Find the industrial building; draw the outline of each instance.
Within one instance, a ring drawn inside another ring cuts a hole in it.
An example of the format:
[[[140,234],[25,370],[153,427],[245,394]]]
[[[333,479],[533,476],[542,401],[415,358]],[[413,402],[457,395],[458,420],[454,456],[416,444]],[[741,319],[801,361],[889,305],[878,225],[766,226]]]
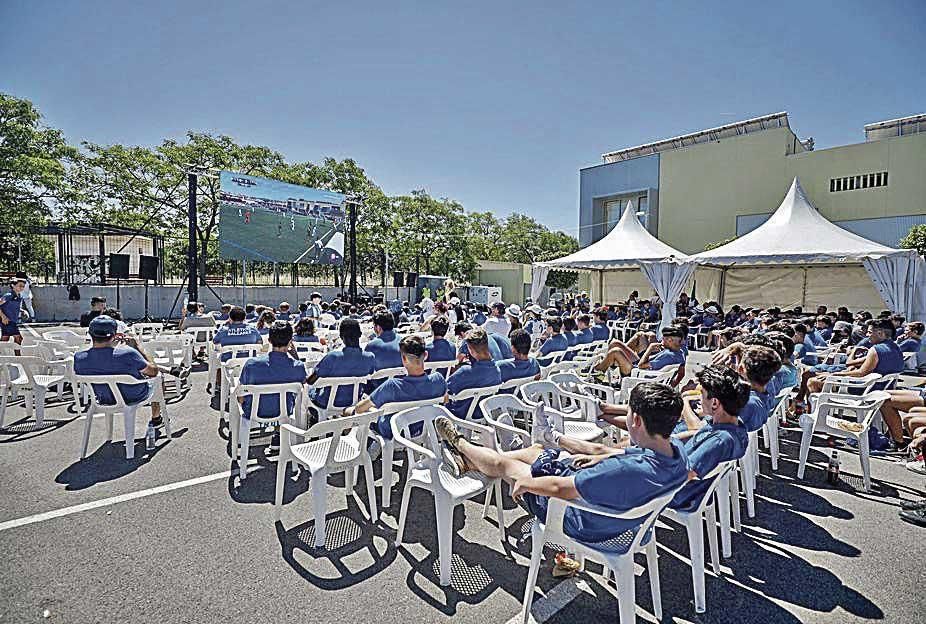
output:
[[[688,254],[755,229],[776,209],[794,177],[798,177],[809,198],[825,218],[866,238],[894,247],[914,224],[926,223],[926,114],[865,125],[865,142],[816,150],[811,139],[801,140],[791,128],[787,113],[781,112],[604,154],[601,163],[580,169],[580,243],[584,247],[602,238],[618,220],[628,200],[632,200],[645,227],[662,241]]]

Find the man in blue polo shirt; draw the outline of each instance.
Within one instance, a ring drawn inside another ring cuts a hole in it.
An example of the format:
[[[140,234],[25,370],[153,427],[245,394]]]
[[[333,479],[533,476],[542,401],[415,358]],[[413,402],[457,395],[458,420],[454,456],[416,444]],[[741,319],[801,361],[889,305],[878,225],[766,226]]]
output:
[[[282,301],[279,306],[278,312],[276,312],[276,319],[284,321],[289,322],[294,315],[291,311],[291,307],[289,303],[285,301]]]
[[[562,318],[555,316],[547,316],[545,320],[546,326],[545,333],[548,335],[539,350],[538,360],[541,365],[546,366],[553,362],[557,354],[564,352],[568,349],[568,340],[561,332],[563,323]],[[539,357],[541,356],[550,356],[548,357]]]
[[[616,364],[619,368],[621,375],[625,376],[630,375],[634,367],[651,370],[660,370],[669,366],[678,365],[682,376],[684,375],[685,356],[682,347],[684,332],[679,326],[671,325],[663,329],[662,341],[650,343],[639,358],[633,350],[623,343],[616,341],[603,360],[594,369],[604,372]]]
[[[781,367],[781,359],[774,349],[766,346],[752,345],[743,348],[741,352],[737,353],[738,363],[737,372],[749,385],[751,390],[749,399],[744,407],[739,411],[739,417],[749,432],[756,431],[762,428],[769,416],[774,397],[767,391],[767,386]]]
[[[364,350],[374,355],[376,370],[401,367],[402,359],[399,348],[399,339],[394,330],[395,324],[394,316],[386,310],[381,310],[374,315],[373,322],[373,327],[376,338],[368,342]],[[383,380],[369,380],[365,391],[372,392]]]
[[[868,328],[867,339],[871,345],[860,359],[848,362],[847,368],[837,374],[847,377],[864,377],[871,373],[886,375],[903,372],[904,363],[903,355],[898,345],[893,340],[894,327],[890,319],[881,319],[871,323]],[[812,393],[820,392],[829,373],[821,373],[807,380],[807,390]],[[876,384],[873,389],[883,389]]]
[[[255,310],[255,304],[246,304],[245,309],[245,322],[249,323],[256,322],[258,315]]]
[[[794,359],[807,366],[815,366],[818,362],[818,358],[816,354],[816,346],[811,339],[806,324],[798,323],[793,326],[795,335],[793,339],[795,346]]]
[[[920,322],[910,322],[906,324],[904,332],[899,335],[896,341],[902,353],[919,352],[922,344],[922,339],[924,331],[924,324]]]
[[[589,344],[595,341],[595,337],[590,325],[591,325],[591,317],[587,314],[581,314],[576,318],[577,328],[577,344]]]
[[[433,400],[435,404],[442,403],[446,390],[446,384],[443,376],[438,372],[426,373],[424,366],[428,356],[424,342],[420,336],[410,335],[400,340],[400,352],[407,375],[387,379],[366,398],[362,399],[356,406],[347,408],[343,413],[347,416],[367,412],[387,404],[414,401]],[[374,428],[384,439],[392,439],[393,435],[390,424],[391,415],[381,415]],[[422,429],[418,427],[412,427],[411,435],[419,435]]]
[[[683,443],[670,437],[683,405],[679,394],[668,386],[647,382],[635,386],[630,395],[628,426],[633,446],[623,449],[612,449],[599,444],[600,454],[579,455],[564,459],[557,449],[544,449],[539,443],[524,449],[501,452],[471,443],[460,434],[451,420],[445,417],[435,419],[435,427],[445,446],[444,466],[457,475],[472,470],[490,477],[502,478],[512,486],[512,496],[543,522],[550,497],[566,500],[580,499],[619,513],[636,508],[660,496],[676,491],[688,478],[688,462]],[[639,520],[624,520],[592,514],[569,507],[565,513],[563,527],[567,535],[582,542],[601,543],[617,537],[639,525]]]
[[[236,345],[262,345],[262,337],[259,331],[254,327],[245,323],[246,314],[244,309],[238,306],[234,306],[227,311],[229,322],[219,328],[213,339],[214,346],[222,347]],[[221,370],[216,370],[215,387],[220,387],[221,379]],[[226,353],[221,356],[222,362],[232,358],[232,353]],[[211,389],[211,384],[207,389],[208,393]]]
[[[606,341],[610,339],[611,333],[610,329],[607,324],[608,318],[608,310],[605,308],[598,308],[595,312],[595,317],[596,323],[590,327],[593,336],[595,341]]]
[[[291,357],[288,353],[292,346],[293,328],[288,322],[278,320],[269,328],[268,337],[272,350],[267,354],[249,359],[242,368],[239,380],[242,385],[280,384],[297,382],[302,384],[307,383],[305,365],[297,359]],[[278,396],[265,395],[260,397],[256,415],[261,418],[272,418],[281,416]],[[249,421],[252,413],[252,396],[238,397],[242,407],[242,421],[240,431],[241,436],[249,435],[250,429]],[[296,396],[292,393],[286,393],[287,415],[293,415]],[[279,449],[279,432],[275,432],[270,445],[271,450]]]
[[[229,320],[229,314],[232,307],[231,304],[221,304],[219,312],[213,312],[212,315],[215,319],[217,323],[223,323]]]
[[[751,390],[731,368],[708,366],[696,375],[701,391],[692,391],[684,396],[683,421],[688,421],[687,426],[676,436],[684,441],[690,468],[689,481],[676,495],[670,504],[671,508],[688,512],[697,508],[712,481],[703,478],[722,462],[739,459],[744,456],[748,445],[748,432],[737,416],[747,403]],[[700,401],[703,420],[695,414],[690,403],[694,398]]]
[[[444,315],[439,315],[431,320],[430,326],[433,336],[432,341],[427,345],[428,361],[432,362],[455,362],[457,355],[457,351],[453,344],[446,339],[446,334],[449,329],[449,319]]]
[[[118,324],[116,320],[106,315],[99,315],[90,322],[88,333],[92,341],[92,348],[77,352],[74,356],[74,372],[79,375],[103,376],[128,375],[136,379],[150,381],[140,384],[117,384],[124,401],[129,405],[140,403],[150,397],[156,399],[151,402],[152,417],[150,424],[159,428],[163,423],[161,404],[163,400],[160,383],[152,379],[158,375],[159,369],[155,364],[146,359],[140,351],[124,344],[120,344],[117,335]],[[115,399],[108,385],[93,384],[93,390],[100,405],[115,405]]]
[[[328,352],[316,366],[308,381],[311,386],[320,378],[336,378],[367,377],[376,370],[375,356],[361,349],[359,343],[361,332],[359,322],[353,319],[343,318],[339,324],[340,338],[344,346],[339,350]],[[332,406],[344,408],[353,404],[352,388],[348,386],[339,386]],[[327,407],[330,389],[326,387],[312,391],[312,402],[319,407]]]
[[[489,350],[490,339],[485,330],[480,327],[469,331],[466,336],[469,364],[464,364],[447,378],[447,387],[449,398],[467,389],[478,388],[501,385],[501,377],[498,367]],[[472,399],[458,400],[450,399],[447,406],[450,411],[461,418],[466,418]],[[477,405],[473,415],[473,419],[481,419],[481,412]]]
[[[513,358],[502,360],[497,363],[502,383],[515,379],[531,378],[536,380],[540,379],[540,366],[536,359],[530,356],[530,351],[532,339],[529,333],[523,329],[515,329],[510,335],[513,352]],[[513,393],[515,389],[509,389],[501,392],[508,393]]]
[[[497,333],[488,333],[488,348],[493,361],[498,362],[513,357],[511,343],[507,337]],[[467,343],[464,337],[474,328],[468,321],[457,322],[454,328],[456,337],[460,340],[460,344],[457,356],[458,361],[465,362],[469,352]]]
[[[17,344],[21,344],[23,339],[18,326],[23,300],[22,294],[26,284],[25,279],[15,278],[10,283],[10,290],[0,297],[0,341],[8,341],[12,338]]]

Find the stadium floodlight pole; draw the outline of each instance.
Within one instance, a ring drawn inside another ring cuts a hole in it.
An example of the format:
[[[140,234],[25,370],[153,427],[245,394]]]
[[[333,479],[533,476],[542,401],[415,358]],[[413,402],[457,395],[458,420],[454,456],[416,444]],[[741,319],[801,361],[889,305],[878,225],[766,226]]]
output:
[[[198,300],[197,252],[196,227],[197,183],[197,173],[192,172],[188,172],[188,252],[187,256],[188,270],[187,290],[188,294],[188,301],[194,302]]]

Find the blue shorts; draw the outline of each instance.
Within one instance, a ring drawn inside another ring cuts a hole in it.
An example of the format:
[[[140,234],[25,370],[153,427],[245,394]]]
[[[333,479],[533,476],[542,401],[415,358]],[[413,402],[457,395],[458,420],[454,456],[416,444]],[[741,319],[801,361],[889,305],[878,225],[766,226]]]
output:
[[[11,321],[6,324],[0,324],[0,336],[21,336],[17,322]]]
[[[378,434],[386,440],[393,440],[393,433],[391,427],[391,415],[379,415],[377,422],[371,423],[370,427],[373,432]],[[424,429],[423,422],[416,422],[409,425],[409,433],[413,438],[421,435]]]
[[[846,365],[842,364],[819,364],[812,367],[811,370],[816,373],[832,373],[841,372],[846,370]]]
[[[558,449],[544,449],[531,466],[531,477],[558,476],[570,476],[576,472],[572,467],[570,459],[560,460],[558,455],[562,452]],[[531,493],[525,493],[521,498],[522,506],[530,513],[541,521],[545,522],[549,498]]]

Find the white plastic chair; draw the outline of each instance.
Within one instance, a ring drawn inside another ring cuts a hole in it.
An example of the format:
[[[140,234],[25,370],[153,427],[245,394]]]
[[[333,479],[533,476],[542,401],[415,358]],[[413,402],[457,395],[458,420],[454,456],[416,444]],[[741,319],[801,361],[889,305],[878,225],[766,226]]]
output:
[[[237,384],[233,397],[236,409],[232,411],[235,417],[229,426],[232,438],[232,453],[238,452],[239,477],[243,481],[247,476],[247,463],[250,441],[250,431],[254,424],[291,424],[292,420],[299,419],[301,424],[303,384],[296,382],[278,384]],[[260,400],[264,395],[277,397],[278,403],[278,414],[268,417],[258,416]],[[243,405],[237,399],[252,396],[251,417],[245,419]],[[287,397],[289,393],[295,394],[295,402],[293,411],[290,415],[287,408]]]
[[[470,471],[457,478],[443,467],[443,456],[439,438],[432,422],[439,416],[447,416],[461,429],[488,437],[492,435],[492,429],[486,426],[458,419],[442,406],[429,406],[405,410],[392,416],[391,425],[395,442],[405,447],[409,454],[410,468],[403,493],[396,542],[396,546],[402,545],[412,488],[420,488],[429,491],[434,498],[439,557],[439,584],[445,587],[451,583],[452,541],[453,533],[453,511],[457,505],[493,488],[497,500],[501,501],[501,480]],[[422,444],[412,441],[409,430],[411,424],[422,422],[424,426]],[[505,542],[505,526],[500,502],[497,506],[500,541]]]
[[[229,398],[233,393],[238,381],[237,377],[241,371],[241,366],[249,359],[260,355],[262,345],[257,343],[250,344],[221,346],[215,349],[212,357],[217,367],[220,384],[218,390],[220,398],[220,419],[228,417],[230,411],[227,405]],[[215,372],[210,372],[209,383],[213,383],[215,378]],[[227,355],[228,359],[222,360]]]
[[[869,443],[868,433],[873,420],[884,402],[890,399],[890,393],[880,390],[860,396],[842,395],[825,395],[820,398],[813,412],[802,414],[800,420],[802,434],[797,477],[803,479],[812,438],[815,431],[858,441],[859,458],[863,474],[864,489],[869,492],[871,488]],[[851,415],[855,417],[854,425],[850,422],[838,415]]]
[[[345,407],[356,405],[359,400],[362,385],[366,382],[367,377],[345,377],[341,378],[331,377],[320,377],[310,389],[317,391],[328,387],[328,394],[325,406],[318,406],[314,401],[310,401],[311,407],[317,411],[320,422],[332,417],[337,417],[341,415]],[[340,387],[347,387],[351,389],[351,399],[348,405],[340,407],[335,406],[337,392]]]
[[[344,472],[350,493],[357,498],[349,476],[357,466],[364,469],[367,492],[369,518],[374,524],[378,519],[372,462],[366,448],[371,423],[379,416],[379,410],[363,414],[320,422],[304,430],[287,423],[281,425],[281,448],[277,466],[275,501],[275,520],[279,522],[281,512],[285,483],[291,461],[309,470],[315,525],[315,547],[324,547],[326,536],[326,488],[328,475]],[[292,438],[303,438],[306,442],[294,444]]]
[[[457,364],[456,360],[447,360],[435,361],[427,360],[424,365],[425,369],[428,373],[433,372],[439,372],[444,376],[445,380],[449,375],[451,369]]]
[[[593,441],[605,436],[605,431],[597,424],[597,399],[588,395],[571,393],[564,390],[551,381],[543,380],[529,383],[522,387],[522,395],[525,403],[531,406],[543,405],[548,421],[555,430],[567,436],[586,441]]]
[[[149,323],[134,323],[131,327],[131,331],[141,340],[151,339],[155,338],[164,331],[164,323],[151,322]]]
[[[639,552],[645,552],[650,583],[654,615],[657,621],[662,619],[662,611],[656,540],[652,527],[658,516],[679,490],[675,487],[672,491],[628,511],[618,512],[580,500],[568,501],[550,497],[545,522],[535,517],[532,528],[532,553],[522,608],[522,621],[526,624],[530,617],[530,608],[539,570],[544,544],[548,542],[563,545],[570,552],[575,553],[581,558],[590,558],[604,563],[606,567],[615,573],[618,596],[620,624],[631,624],[635,622],[635,596],[634,555]],[[563,527],[564,513],[569,506],[585,512],[616,519],[640,520],[635,534],[629,531],[618,537],[599,544],[591,544],[578,541],[566,535]],[[648,535],[650,540],[644,545],[643,541]]]
[[[36,428],[42,428],[44,424],[45,396],[51,387],[56,386],[60,396],[64,382],[72,380],[65,374],[47,374],[46,361],[37,355],[25,355],[13,356],[5,355],[0,357],[0,366],[17,371],[15,377],[10,375],[9,387],[18,394],[23,394],[28,418],[35,416]],[[38,354],[37,348],[33,347],[33,352]],[[30,347],[20,348],[26,352]]]
[[[493,385],[477,388],[470,388],[462,390],[455,394],[447,394],[450,401],[460,402],[472,399],[468,405],[467,412],[464,420],[478,422],[482,420],[481,418],[476,418],[475,413],[480,401],[485,398],[493,396],[497,394],[500,387],[499,385]]]
[[[182,334],[176,335],[154,334],[152,338],[148,341],[142,347],[157,365],[170,368],[176,366],[188,368],[192,366],[192,341],[189,335]],[[164,381],[173,384],[175,393],[179,394],[183,389],[190,386],[189,378],[183,380],[173,377]]]
[[[625,403],[629,401],[630,393],[635,386],[644,382],[660,383],[668,386],[675,376],[680,365],[673,365],[657,370],[634,368],[629,376],[621,378],[619,403]]]
[[[393,465],[395,453],[395,441],[378,435],[374,434],[382,448],[381,462],[382,482],[382,507],[387,510],[391,504],[391,492],[393,484]],[[384,404],[377,412],[383,415],[391,416],[399,412],[409,409],[441,404],[443,397],[419,401],[410,401]],[[421,436],[411,438],[420,444]]]
[[[45,340],[60,342],[71,347],[82,349],[90,345],[87,335],[75,333],[73,330],[64,330],[54,330],[41,333]]]
[[[96,414],[103,414],[107,421],[107,441],[113,441],[114,416],[121,413],[123,417],[126,459],[134,459],[134,448],[135,418],[138,408],[159,401],[166,434],[169,439],[172,435],[171,422],[161,390],[161,375],[144,380],[140,380],[128,375],[83,375],[75,374],[75,379],[78,385],[85,385],[89,388],[90,404],[84,413],[85,425],[80,457],[84,459],[87,453],[92,424]],[[147,385],[151,384],[152,390],[144,400],[134,404],[127,404],[118,386]],[[115,399],[114,405],[100,404],[93,386],[107,386]]]
[[[786,411],[789,398],[794,386],[788,386],[781,389],[776,396],[776,401],[774,409],[770,411],[769,417],[762,429],[764,445],[770,452],[772,470],[776,472],[778,468],[779,450],[779,425],[782,413]],[[757,458],[756,465],[756,474],[760,474],[760,466]]]

